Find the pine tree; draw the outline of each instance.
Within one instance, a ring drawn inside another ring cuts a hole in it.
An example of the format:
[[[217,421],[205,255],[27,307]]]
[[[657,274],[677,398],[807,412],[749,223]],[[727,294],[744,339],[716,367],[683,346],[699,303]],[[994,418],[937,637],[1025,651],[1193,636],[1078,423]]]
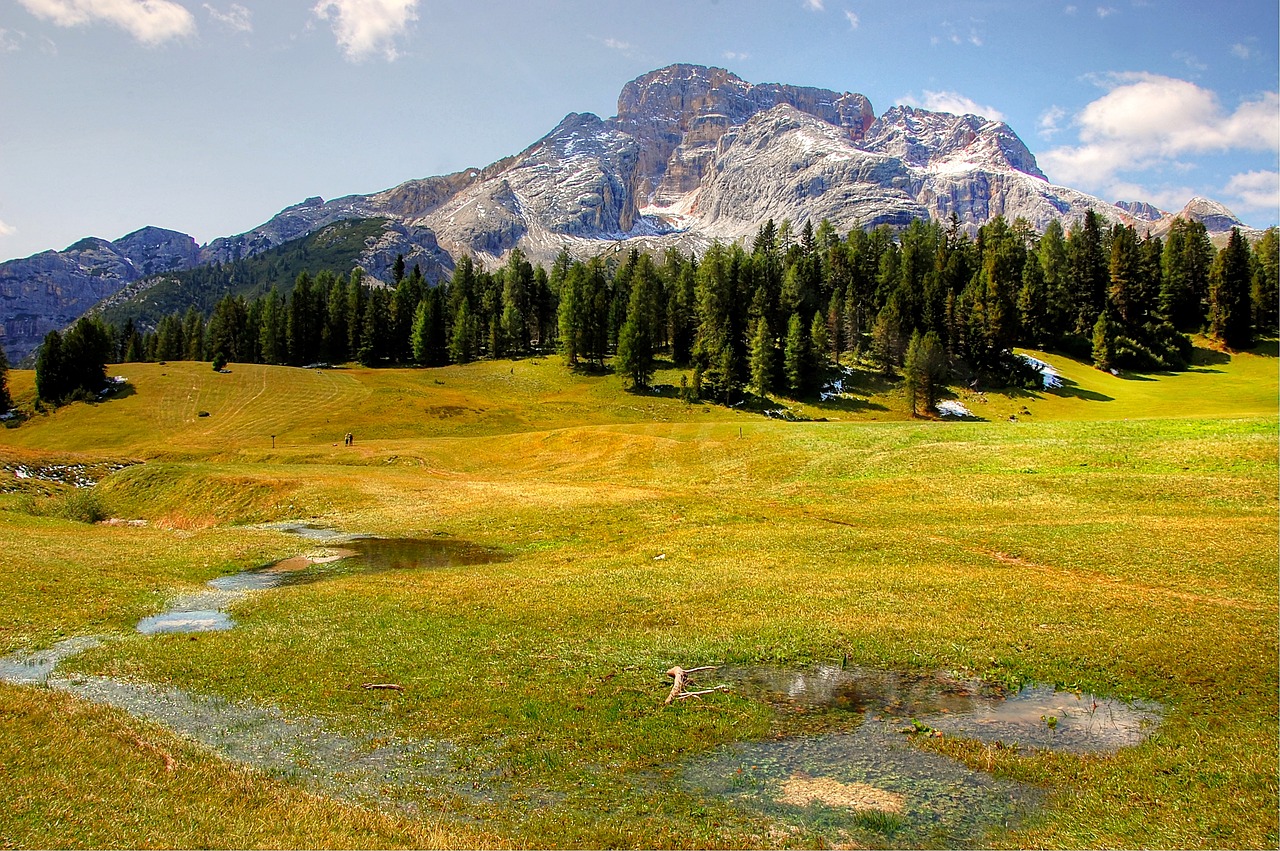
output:
[[[184,343],[184,349],[183,359],[190,361],[200,361],[204,359],[205,333],[205,318],[193,305],[188,307],[183,320],[182,334]]]
[[[1098,368],[1104,370],[1112,370],[1115,365],[1115,347],[1117,332],[1114,321],[1105,309],[1098,317],[1093,327],[1092,336],[1092,354],[1094,365]]]
[[[829,344],[827,323],[821,312],[815,312],[809,331],[809,336],[811,344],[810,355],[810,383],[815,383],[816,373],[826,362]]]
[[[812,374],[810,341],[803,322],[798,314],[792,313],[788,323],[788,330],[784,350],[784,376],[788,390],[793,398],[801,396],[809,387]]]
[[[1141,316],[1142,293],[1140,252],[1136,234],[1133,228],[1125,225],[1117,225],[1112,229],[1109,274],[1108,300],[1120,321],[1126,325],[1136,324]]]
[[[773,389],[776,366],[775,341],[769,326],[767,316],[762,316],[757,320],[750,353],[751,386],[755,393],[762,397],[767,396]]]
[[[1255,327],[1258,333],[1274,336],[1280,325],[1280,230],[1273,226],[1267,229],[1254,247],[1255,260],[1251,293]]]
[[[654,372],[659,324],[658,309],[661,286],[657,275],[648,256],[636,259],[632,270],[626,320],[620,330],[616,361],[618,370],[630,377],[635,388],[647,386]]]
[[[64,360],[62,335],[57,330],[51,330],[46,334],[38,353],[35,365],[35,384],[38,398],[43,402],[58,404],[67,394],[69,389]]]
[[[345,325],[347,333],[346,353],[348,357],[355,357],[359,351],[365,316],[367,301],[367,293],[363,281],[364,272],[360,267],[356,267],[350,274],[347,288]]]
[[[925,411],[934,409],[940,387],[945,379],[947,370],[947,360],[945,350],[938,335],[931,331],[922,337],[918,332],[914,333],[908,346],[903,368],[904,383],[913,416],[918,414],[922,406]]]
[[[260,345],[261,358],[264,363],[276,365],[288,363],[287,319],[284,303],[277,288],[273,287],[264,300],[260,330]]]
[[[1232,228],[1228,243],[1215,259],[1211,268],[1209,290],[1209,319],[1210,333],[1228,347],[1237,350],[1248,348],[1252,343],[1252,311],[1250,301],[1252,271],[1250,250],[1238,228]]]
[[[901,363],[905,347],[904,331],[897,299],[891,299],[877,315],[872,331],[872,355],[886,376],[891,376],[894,369]]]
[[[477,323],[471,312],[469,302],[462,300],[454,317],[448,350],[450,361],[460,364],[468,363],[475,358],[474,342]]]

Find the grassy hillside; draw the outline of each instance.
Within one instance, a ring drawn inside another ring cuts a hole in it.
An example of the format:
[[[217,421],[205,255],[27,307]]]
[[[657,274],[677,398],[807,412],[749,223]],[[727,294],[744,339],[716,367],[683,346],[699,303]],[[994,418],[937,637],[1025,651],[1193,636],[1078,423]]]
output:
[[[686,787],[680,765],[721,745],[822,730],[832,719],[782,712],[733,692],[663,708],[666,668],[718,663],[803,665],[825,659],[911,671],[947,670],[1005,683],[1040,682],[1162,702],[1166,720],[1148,742],[1108,757],[1004,750],[961,739],[920,739],[913,747],[947,753],[975,768],[1041,788],[1044,804],[1031,818],[983,840],[994,846],[1273,847],[1277,842],[1277,804],[1277,376],[1274,356],[1205,354],[1198,368],[1176,375],[1124,379],[1043,354],[1070,382],[1061,393],[959,394],[985,422],[909,421],[897,392],[865,376],[851,400],[793,407],[820,422],[782,423],[751,413],[622,392],[619,378],[573,375],[554,358],[416,371],[310,370],[235,365],[222,375],[201,364],[125,365],[132,392],[97,406],[75,405],[0,432],[0,465],[146,460],[108,475],[92,494],[103,512],[148,526],[88,525],[59,517],[66,489],[0,472],[0,574],[11,612],[0,624],[0,651],[41,648],[72,634],[116,637],[66,664],[67,668],[265,704],[347,730],[449,741],[459,748],[457,772],[494,793],[464,797],[435,787],[410,789],[418,815],[372,813],[221,762],[160,728],[62,696],[36,701],[30,688],[0,688],[4,761],[20,779],[0,792],[0,840],[16,845],[313,845],[808,846],[850,840],[814,821],[798,829]],[[139,636],[132,624],[210,578],[307,549],[297,538],[244,524],[307,518],[351,531],[470,540],[506,554],[498,563],[347,577],[252,595],[235,608],[236,630],[191,636]],[[13,373],[15,396],[30,396],[29,374]],[[368,692],[365,682],[401,683],[404,692]]]
[[[101,306],[100,313],[104,320],[122,326],[130,319],[144,328],[152,328],[166,315],[183,312],[191,305],[207,316],[219,300],[228,295],[238,295],[250,300],[266,294],[275,286],[284,295],[292,291],[297,276],[304,271],[314,274],[326,269],[345,277],[357,263],[369,239],[383,234],[385,219],[357,219],[337,222],[312,233],[242,260],[149,277],[134,284]]]

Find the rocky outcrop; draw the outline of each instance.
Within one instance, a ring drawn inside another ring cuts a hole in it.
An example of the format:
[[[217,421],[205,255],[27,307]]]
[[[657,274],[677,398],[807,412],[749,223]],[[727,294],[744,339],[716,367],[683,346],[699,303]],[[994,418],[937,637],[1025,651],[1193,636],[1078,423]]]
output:
[[[1113,205],[1128,213],[1135,222],[1155,222],[1170,214],[1168,214],[1149,203],[1138,201],[1117,201]]]
[[[33,350],[50,330],[60,330],[71,323],[101,299],[113,294],[128,284],[147,275],[190,268],[198,262],[198,246],[189,235],[147,226],[112,242],[92,237],[83,239],[61,252],[47,251],[27,258],[0,264],[0,326],[4,332],[0,341],[12,363],[17,363]]]
[[[698,186],[713,158],[720,138],[727,130],[783,103],[843,129],[850,139],[860,139],[875,119],[870,102],[862,95],[778,84],[750,84],[726,70],[679,63],[642,76],[624,86],[618,101],[618,113],[609,123],[636,140],[639,147],[634,181],[630,188],[639,206],[668,206]]]

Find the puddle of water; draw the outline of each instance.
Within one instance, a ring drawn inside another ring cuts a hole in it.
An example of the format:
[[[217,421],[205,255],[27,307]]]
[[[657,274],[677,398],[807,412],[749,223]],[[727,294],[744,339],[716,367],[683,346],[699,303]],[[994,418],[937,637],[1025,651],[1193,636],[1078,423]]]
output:
[[[687,766],[683,780],[692,790],[725,797],[741,806],[764,814],[783,824],[820,833],[835,842],[850,842],[871,847],[917,846],[960,847],[978,844],[991,827],[1012,824],[1037,804],[1040,794],[1033,788],[974,771],[953,760],[913,748],[891,724],[871,721],[850,732],[739,744],[719,749]]]
[[[1107,752],[1140,743],[1162,718],[1158,705],[1125,702],[1037,686],[1011,692],[974,680],[872,669],[823,666],[811,669],[721,668],[714,678],[734,683],[734,691],[784,709],[824,712],[840,717],[847,732],[801,736],[723,747],[685,767],[684,782],[693,790],[722,796],[788,825],[821,833],[832,840],[873,846],[963,846],[980,844],[989,828],[1013,823],[1037,804],[1039,793],[1031,787],[997,779],[958,762],[914,747],[902,731],[915,729],[910,720],[946,734],[1025,747],[1077,752]]]
[[[185,633],[228,630],[235,626],[234,622],[226,612],[218,610],[206,610],[177,611],[171,610],[141,619],[135,628],[139,633],[150,635],[164,633]]]
[[[319,553],[292,557],[273,564],[215,578],[207,583],[208,590],[180,595],[166,611],[142,619],[136,626],[137,631],[146,634],[183,633],[232,629],[236,625],[226,611],[248,593],[311,583],[348,575],[493,563],[508,558],[503,553],[453,539],[390,539],[352,536],[308,524],[277,524],[271,528],[296,533],[307,539],[342,544]]]
[[[72,657],[86,650],[101,646],[102,640],[95,636],[79,636],[59,642],[48,649],[25,654],[20,652],[0,659],[0,681],[16,684],[46,684],[59,662]]]
[[[446,743],[424,740],[410,741],[393,736],[347,735],[328,729],[317,718],[289,718],[275,708],[192,694],[183,691],[101,677],[50,678],[49,685],[89,701],[123,709],[136,717],[157,722],[187,738],[203,744],[229,760],[302,783],[321,792],[349,800],[384,803],[409,803],[409,795],[448,798],[457,794],[476,800],[490,800],[496,791],[481,778],[462,776],[453,757],[454,747]]]
[[[1157,705],[1140,702],[1129,703],[1086,693],[1057,691],[1050,686],[1033,686],[1012,692],[974,680],[962,680],[938,674],[918,674],[871,669],[821,666],[804,670],[767,668],[723,669],[723,675],[736,681],[740,693],[777,705],[860,714],[901,723],[912,719],[948,734],[992,742],[1081,753],[1108,752],[1142,743],[1163,717]]]

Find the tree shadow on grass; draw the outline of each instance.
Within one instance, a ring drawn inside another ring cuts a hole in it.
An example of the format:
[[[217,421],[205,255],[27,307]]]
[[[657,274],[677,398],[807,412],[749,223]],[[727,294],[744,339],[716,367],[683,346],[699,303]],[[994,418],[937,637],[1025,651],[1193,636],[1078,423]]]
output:
[[[825,411],[832,410],[848,413],[859,413],[871,411],[889,411],[888,407],[870,400],[851,397],[839,396],[809,402],[815,407]]]
[[[1245,350],[1249,353],[1260,357],[1275,358],[1280,357],[1280,340],[1263,338],[1256,343],[1251,349]]]
[[[1229,364],[1231,360],[1230,354],[1212,349],[1204,348],[1198,346],[1193,349],[1191,361],[1191,366],[1219,366]]]
[[[1045,391],[1046,393],[1062,397],[1080,398],[1088,401],[1103,402],[1115,401],[1113,397],[1080,387],[1076,382],[1068,378],[1060,377],[1060,386]]]

